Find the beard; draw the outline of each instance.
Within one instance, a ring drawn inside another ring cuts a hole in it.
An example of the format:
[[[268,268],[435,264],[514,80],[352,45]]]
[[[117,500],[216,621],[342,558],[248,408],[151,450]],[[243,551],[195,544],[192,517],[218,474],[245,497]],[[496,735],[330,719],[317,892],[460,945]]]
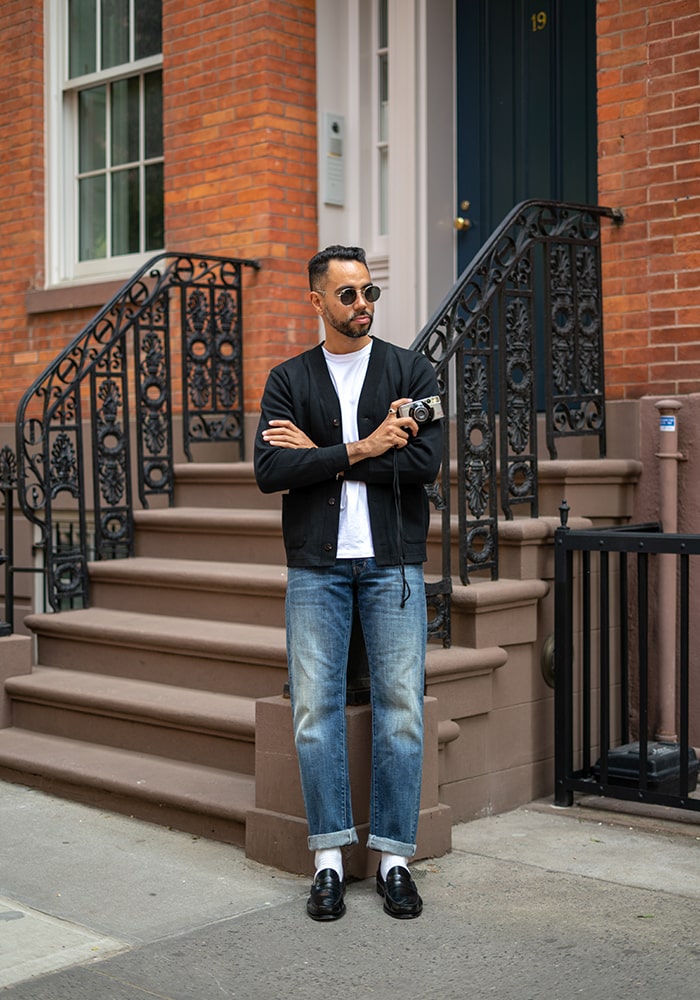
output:
[[[353,320],[360,316],[367,316],[370,321],[367,325],[357,328],[352,325],[353,321],[343,321],[337,320],[330,315],[326,309],[326,319],[335,330],[345,336],[351,339],[359,339],[369,334],[373,321],[373,316],[367,312],[357,313]]]

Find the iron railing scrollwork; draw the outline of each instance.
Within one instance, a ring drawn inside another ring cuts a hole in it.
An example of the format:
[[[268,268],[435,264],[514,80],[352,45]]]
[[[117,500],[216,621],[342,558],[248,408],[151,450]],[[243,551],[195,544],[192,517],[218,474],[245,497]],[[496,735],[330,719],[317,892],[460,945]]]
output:
[[[31,386],[20,402],[17,418],[17,487],[19,504],[26,517],[38,527],[45,554],[48,601],[55,610],[76,602],[88,603],[87,553],[88,541],[87,510],[91,501],[94,511],[94,552],[97,559],[132,555],[134,550],[134,492],[145,508],[158,495],[173,505],[173,410],[180,396],[183,419],[183,451],[190,461],[195,442],[235,442],[243,459],[244,442],[242,274],[245,267],[259,268],[258,261],[202,255],[162,253],[140,269]],[[68,512],[76,523],[76,545],[58,544],[54,529],[59,517]],[[180,377],[173,372],[171,352],[180,349]],[[89,450],[83,428],[89,425]]]
[[[530,517],[538,517],[538,410],[543,408],[549,456],[556,458],[558,439],[577,436],[595,436],[601,457],[605,454],[605,412],[601,270],[601,222],[605,217],[621,222],[621,215],[609,208],[530,200],[516,206],[477,254],[411,346],[431,360],[437,374],[445,412],[454,414],[457,458],[456,495],[459,559],[458,576],[465,585],[476,574],[498,578],[498,508],[507,520],[523,509]],[[449,602],[449,582],[453,574],[450,544],[454,501],[451,495],[451,422],[446,420],[442,470],[437,492],[441,497],[443,544],[443,600]]]
[[[11,448],[5,444],[0,450],[0,497],[2,497],[4,517],[4,544],[0,552],[0,565],[3,569],[4,577],[4,591],[5,617],[0,622],[0,637],[11,635],[14,628],[14,580],[13,569],[14,547],[13,516],[13,497],[17,481],[17,467],[15,455]]]

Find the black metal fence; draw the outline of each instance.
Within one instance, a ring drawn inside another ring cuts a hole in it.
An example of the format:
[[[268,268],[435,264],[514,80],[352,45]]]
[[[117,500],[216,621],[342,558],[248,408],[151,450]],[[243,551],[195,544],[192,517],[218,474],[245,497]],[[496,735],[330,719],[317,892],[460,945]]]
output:
[[[194,442],[237,442],[241,459],[244,447],[242,274],[245,267],[259,268],[258,261],[191,254],[163,253],[144,266],[97,315],[24,394],[17,411],[17,502],[28,520],[39,528],[39,546],[44,549],[48,602],[54,610],[88,604],[87,564],[91,545],[87,511],[94,508],[94,557],[101,559],[132,555],[134,548],[134,509],[137,495],[144,508],[158,496],[173,504],[174,478],[173,412],[180,408],[183,415],[183,452],[190,461]],[[72,539],[56,528],[61,520],[75,525]]]
[[[696,593],[700,566],[700,535],[663,534],[658,524],[600,530],[570,530],[564,525],[555,533],[555,804],[571,806],[574,792],[700,810],[700,798],[694,796],[699,764],[691,742],[700,724],[700,681],[695,620],[698,616]],[[663,719],[664,684],[667,697],[669,681],[672,701],[670,717]],[[668,593],[662,594],[662,560],[671,581]],[[657,735],[664,720],[674,732]],[[661,633],[671,636],[671,648],[665,648]],[[669,628],[662,615],[673,615]]]

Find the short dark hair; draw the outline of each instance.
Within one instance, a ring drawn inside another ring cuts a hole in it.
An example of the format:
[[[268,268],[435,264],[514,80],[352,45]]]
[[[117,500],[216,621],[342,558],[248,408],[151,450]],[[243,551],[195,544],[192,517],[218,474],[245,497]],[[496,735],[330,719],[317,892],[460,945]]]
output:
[[[312,291],[317,289],[320,282],[327,272],[329,264],[332,260],[355,260],[367,267],[365,250],[359,247],[348,247],[340,245],[332,245],[316,253],[308,262],[309,287]]]

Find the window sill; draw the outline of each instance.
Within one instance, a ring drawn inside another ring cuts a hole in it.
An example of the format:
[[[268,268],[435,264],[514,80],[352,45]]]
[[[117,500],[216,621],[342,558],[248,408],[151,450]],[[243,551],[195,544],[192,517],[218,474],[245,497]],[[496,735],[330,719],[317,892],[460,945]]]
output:
[[[102,308],[122,288],[128,279],[113,281],[104,281],[28,291],[25,296],[25,306],[28,315],[74,310],[88,308]]]

